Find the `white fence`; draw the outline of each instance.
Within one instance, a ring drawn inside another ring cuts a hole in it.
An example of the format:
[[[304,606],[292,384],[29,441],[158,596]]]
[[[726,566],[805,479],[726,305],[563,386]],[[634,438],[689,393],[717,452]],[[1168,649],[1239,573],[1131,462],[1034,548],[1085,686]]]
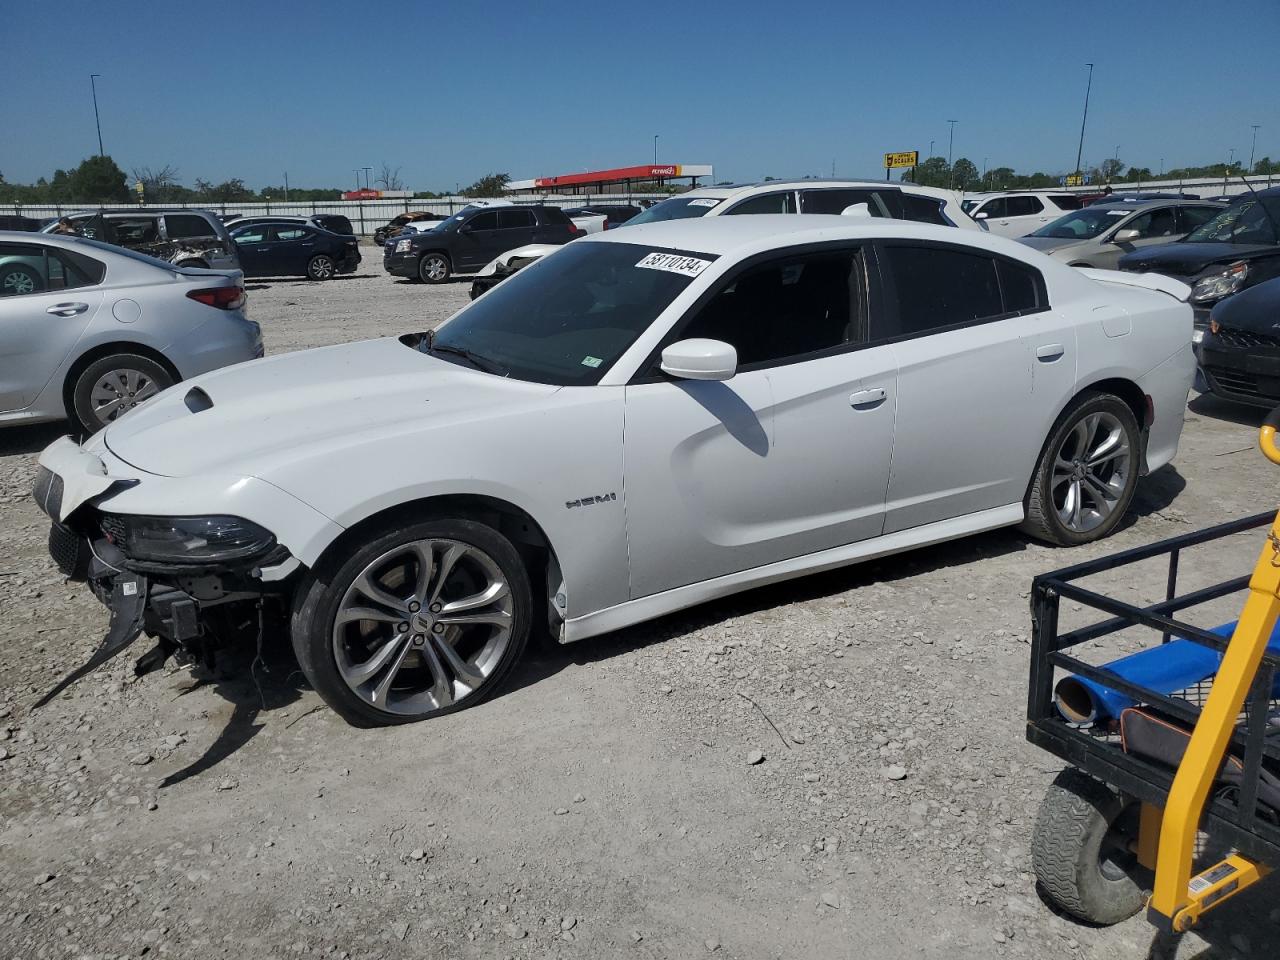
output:
[[[1119,193],[1151,192],[1196,194],[1205,199],[1222,196],[1232,196],[1254,190],[1260,191],[1274,185],[1280,185],[1280,171],[1274,175],[1225,178],[1221,177],[1170,179],[1160,179],[1135,183],[1113,181],[1111,185],[1114,192]],[[1102,189],[1102,184],[1095,183],[1086,186],[1065,188],[1071,192],[1093,194]],[[1035,188],[1039,190],[1048,188]]]
[[[221,214],[303,216],[314,214],[342,214],[350,219],[357,234],[368,235],[401,213],[422,211],[450,215],[472,201],[466,197],[453,196],[437,199],[401,199],[350,201],[339,200],[294,202],[260,201],[241,203],[121,204],[98,205],[90,204],[0,204],[0,213],[42,219],[98,209],[198,209]],[[511,195],[505,198],[518,203],[543,203],[568,208],[593,204],[623,204],[642,199],[663,199],[669,194],[634,193],[626,194],[536,195]]]

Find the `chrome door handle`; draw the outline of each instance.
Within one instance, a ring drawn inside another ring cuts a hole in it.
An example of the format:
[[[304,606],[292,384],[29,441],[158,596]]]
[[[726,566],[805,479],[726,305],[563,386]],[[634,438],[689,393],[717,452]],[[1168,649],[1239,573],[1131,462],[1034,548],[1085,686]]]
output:
[[[78,303],[69,302],[57,304],[46,309],[47,314],[65,317],[69,317],[81,314],[88,310],[88,304],[84,303]]]
[[[853,393],[849,398],[850,405],[856,410],[869,410],[880,406],[887,398],[887,391],[882,388],[874,388]]]
[[[1039,361],[1046,363],[1051,363],[1061,358],[1065,354],[1065,349],[1062,344],[1052,343],[1039,346],[1036,351],[1036,356]]]

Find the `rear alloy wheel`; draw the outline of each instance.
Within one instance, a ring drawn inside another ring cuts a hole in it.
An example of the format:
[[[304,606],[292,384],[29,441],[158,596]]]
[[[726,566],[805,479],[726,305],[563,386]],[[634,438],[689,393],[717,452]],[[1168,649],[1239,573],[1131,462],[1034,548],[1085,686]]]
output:
[[[312,258],[307,265],[307,277],[314,281],[322,281],[332,279],[336,274],[336,265],[331,257],[321,254]]]
[[[45,286],[43,279],[32,267],[24,264],[15,264],[0,270],[0,297],[30,294],[44,290]]]
[[[334,571],[321,568],[300,591],[292,628],[294,648],[304,673],[325,702],[356,726],[377,726],[417,721],[480,703],[496,689],[526,647],[531,619],[531,595],[526,571],[512,543],[492,528],[469,520],[451,519],[392,525],[357,550],[342,553],[348,559]]]
[[[430,284],[437,284],[446,282],[451,276],[451,266],[446,256],[440,253],[426,253],[419,262],[418,275],[422,282]]]
[[[162,365],[147,357],[131,354],[117,354],[102,358],[92,363],[79,374],[72,389],[72,419],[77,422],[85,433],[94,433],[173,384],[176,380]]]
[[[1113,394],[1085,393],[1060,418],[1043,451],[1027,498],[1027,515],[1022,529],[1038,538],[1064,547],[1092,542],[1110,534],[1121,521],[1135,494],[1141,457],[1141,436],[1136,418],[1128,405]]]

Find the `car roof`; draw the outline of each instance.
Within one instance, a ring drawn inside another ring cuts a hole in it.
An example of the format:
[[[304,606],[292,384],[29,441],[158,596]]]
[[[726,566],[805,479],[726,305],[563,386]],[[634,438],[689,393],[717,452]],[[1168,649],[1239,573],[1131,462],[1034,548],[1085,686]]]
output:
[[[1122,209],[1128,211],[1139,211],[1158,207],[1181,206],[1207,206],[1212,205],[1209,201],[1170,197],[1135,200],[1117,199],[1109,199],[1094,203],[1083,209]]]
[[[930,196],[942,199],[950,198],[959,201],[958,192],[941,188],[929,187],[902,181],[889,181],[869,179],[834,179],[810,178],[798,180],[776,180],[757,183],[695,188],[683,193],[673,195],[670,199],[723,199],[740,197],[755,192],[766,192],[776,190],[794,190],[818,188],[867,188],[888,189]]]

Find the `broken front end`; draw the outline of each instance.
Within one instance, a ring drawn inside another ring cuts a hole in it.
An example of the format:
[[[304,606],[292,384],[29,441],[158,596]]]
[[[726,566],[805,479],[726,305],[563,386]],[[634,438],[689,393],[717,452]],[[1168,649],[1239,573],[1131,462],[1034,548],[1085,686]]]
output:
[[[154,516],[111,512],[112,485],[67,513],[63,510],[64,478],[41,465],[33,492],[38,505],[51,519],[49,550],[55,564],[70,581],[85,582],[112,613],[108,632],[90,660],[67,676],[38,702],[41,706],[74,682],[125,649],[144,633],[155,640],[155,646],[135,662],[135,673],[140,676],[160,668],[171,657],[211,665],[216,650],[253,637],[261,645],[265,624],[279,622],[287,613],[298,563],[270,532],[252,521],[230,515]]]

